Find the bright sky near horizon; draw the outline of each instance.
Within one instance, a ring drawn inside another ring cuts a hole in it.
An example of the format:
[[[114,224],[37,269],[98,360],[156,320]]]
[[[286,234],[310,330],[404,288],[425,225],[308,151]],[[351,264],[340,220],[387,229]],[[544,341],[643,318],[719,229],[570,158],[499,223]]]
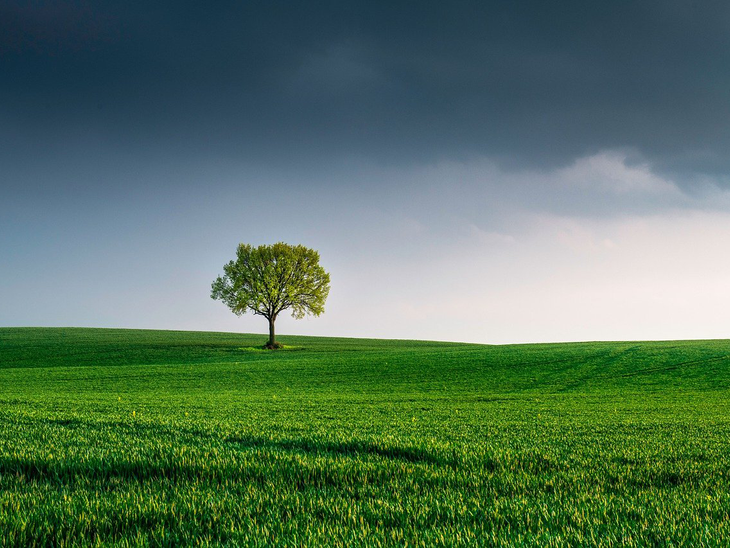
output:
[[[329,4],[76,1],[10,2],[0,4],[0,326],[90,326],[266,332],[265,320],[251,316],[237,317],[210,296],[210,285],[241,241],[255,245],[280,241],[316,248],[333,280],[324,316],[297,321],[285,316],[276,323],[280,334],[427,339],[496,343],[587,340],[730,338],[730,5],[725,3],[631,2],[338,2]]]

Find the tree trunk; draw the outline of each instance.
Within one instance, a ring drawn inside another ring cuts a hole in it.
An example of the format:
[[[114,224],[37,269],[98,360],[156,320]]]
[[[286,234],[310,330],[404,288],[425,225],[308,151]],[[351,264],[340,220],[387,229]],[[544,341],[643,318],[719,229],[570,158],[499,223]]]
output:
[[[275,328],[274,324],[275,322],[275,318],[269,318],[269,340],[267,344],[267,346],[268,346],[272,348],[274,347],[276,343],[275,338]]]

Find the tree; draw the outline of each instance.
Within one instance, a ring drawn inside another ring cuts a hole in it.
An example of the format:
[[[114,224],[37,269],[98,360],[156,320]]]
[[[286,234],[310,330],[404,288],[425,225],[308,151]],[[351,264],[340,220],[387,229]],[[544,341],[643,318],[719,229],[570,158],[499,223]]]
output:
[[[238,246],[236,260],[224,265],[224,275],[217,278],[212,285],[211,298],[224,302],[238,317],[250,311],[267,319],[269,323],[269,335],[268,348],[278,348],[275,338],[275,321],[282,311],[291,309],[293,318],[300,319],[307,314],[318,316],[324,312],[324,305],[329,292],[330,275],[319,265],[319,252],[300,245],[294,246],[280,242],[272,245],[262,245],[256,248],[242,243]]]

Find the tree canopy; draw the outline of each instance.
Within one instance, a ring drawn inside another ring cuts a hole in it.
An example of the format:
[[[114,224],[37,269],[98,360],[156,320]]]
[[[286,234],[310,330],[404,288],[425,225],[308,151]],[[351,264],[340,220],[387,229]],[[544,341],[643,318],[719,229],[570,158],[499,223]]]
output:
[[[236,259],[223,266],[224,274],[216,279],[212,285],[211,298],[222,301],[238,316],[248,312],[265,317],[269,322],[269,339],[267,346],[271,348],[277,347],[274,326],[275,320],[282,311],[290,310],[294,318],[300,319],[309,314],[317,317],[324,312],[324,305],[329,292],[330,275],[319,265],[319,252],[300,245],[291,245],[281,242],[274,244],[255,247],[247,244],[240,244],[237,249]]]

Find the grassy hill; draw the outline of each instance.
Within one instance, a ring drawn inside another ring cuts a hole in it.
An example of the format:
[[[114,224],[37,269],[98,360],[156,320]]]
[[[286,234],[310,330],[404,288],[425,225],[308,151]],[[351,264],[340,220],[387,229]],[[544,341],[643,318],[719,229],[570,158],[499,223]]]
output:
[[[119,545],[201,543],[296,545],[450,545],[469,544],[562,546],[567,543],[614,545],[725,544],[730,534],[730,341],[626,342],[492,346],[430,342],[296,337],[280,337],[287,350],[261,351],[262,335],[131,330],[0,328],[0,545],[106,543]]]

